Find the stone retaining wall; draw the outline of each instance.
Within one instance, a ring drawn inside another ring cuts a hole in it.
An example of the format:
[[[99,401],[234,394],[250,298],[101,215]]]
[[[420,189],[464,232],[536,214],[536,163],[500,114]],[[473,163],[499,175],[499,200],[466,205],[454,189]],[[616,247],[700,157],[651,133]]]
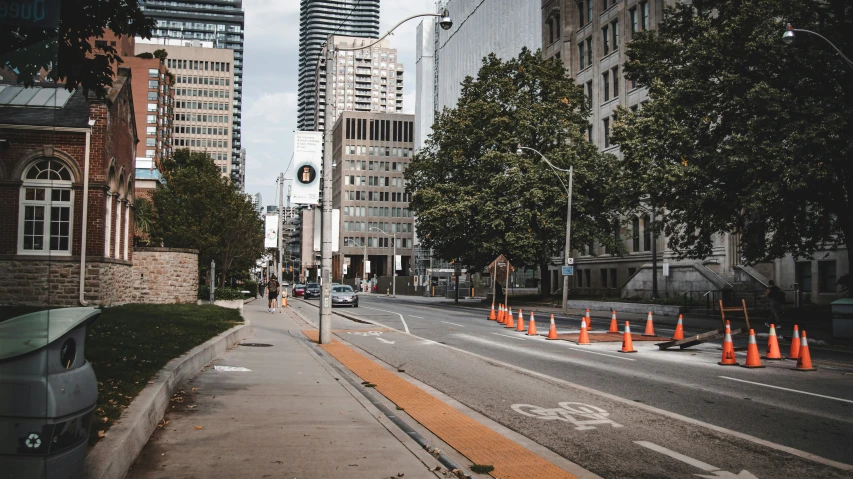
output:
[[[17,256],[12,258],[0,256],[0,305],[34,305],[79,306],[79,257],[70,256],[45,258],[45,257]],[[84,297],[92,306],[113,306],[132,302],[132,283],[131,262],[97,257],[87,260]]]
[[[196,303],[198,292],[198,250],[169,248],[135,248],[134,253],[133,276],[133,287],[134,295],[133,302],[162,304],[167,303]]]

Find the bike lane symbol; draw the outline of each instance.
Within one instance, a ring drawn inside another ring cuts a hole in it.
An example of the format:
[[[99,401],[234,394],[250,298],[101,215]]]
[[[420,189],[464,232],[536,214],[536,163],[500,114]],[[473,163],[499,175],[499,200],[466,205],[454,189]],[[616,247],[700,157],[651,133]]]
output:
[[[560,402],[558,408],[547,408],[526,404],[515,404],[510,407],[518,413],[529,417],[533,417],[544,420],[557,420],[567,422],[573,424],[576,430],[587,430],[596,429],[596,425],[610,425],[615,428],[625,427],[608,418],[609,413],[598,407],[586,404],[575,402]]]

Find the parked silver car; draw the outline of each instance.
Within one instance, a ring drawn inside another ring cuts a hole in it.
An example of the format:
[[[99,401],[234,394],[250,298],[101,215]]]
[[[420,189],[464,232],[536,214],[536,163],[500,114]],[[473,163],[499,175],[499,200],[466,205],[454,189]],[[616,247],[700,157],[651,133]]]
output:
[[[336,285],[332,287],[332,306],[347,306],[358,307],[358,296],[351,286],[347,285]]]

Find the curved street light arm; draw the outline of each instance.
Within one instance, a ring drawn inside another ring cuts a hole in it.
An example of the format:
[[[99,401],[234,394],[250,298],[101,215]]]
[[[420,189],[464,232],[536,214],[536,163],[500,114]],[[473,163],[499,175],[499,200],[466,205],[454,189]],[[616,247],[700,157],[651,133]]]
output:
[[[559,171],[568,173],[572,173],[571,169],[564,169],[558,168],[551,163],[542,153],[535,149],[527,147],[524,147],[519,145],[517,149],[523,149],[532,151],[539,155],[542,160],[554,171]],[[568,189],[560,176],[557,173],[557,177],[564,189],[568,194]]]
[[[368,49],[382,41],[387,37],[398,27],[404,23],[412,19],[422,17],[441,17],[445,16],[445,12],[438,13],[425,13],[413,15],[402,20],[389,30],[381,37],[368,45],[364,46],[348,48],[344,47],[337,47],[334,49],[341,51],[354,51]]]
[[[816,36],[820,38],[830,45],[843,59],[852,69],[853,67],[853,61],[846,57],[840,49],[828,39],[822,35],[816,32],[808,30],[802,29],[798,29],[792,28],[791,31],[798,32],[808,33]]]

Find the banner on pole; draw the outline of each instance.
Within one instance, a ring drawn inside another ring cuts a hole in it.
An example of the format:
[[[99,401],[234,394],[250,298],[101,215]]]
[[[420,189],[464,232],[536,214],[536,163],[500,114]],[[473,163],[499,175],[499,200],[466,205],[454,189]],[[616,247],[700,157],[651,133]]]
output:
[[[369,274],[370,272],[371,274],[371,269],[370,265],[371,263],[368,259],[365,264],[365,272]]]
[[[395,255],[395,270],[402,270],[402,255]]]
[[[323,132],[296,131],[294,135],[294,141],[293,166],[287,171],[287,177],[293,180],[293,188],[291,192],[291,202],[297,204],[310,204],[315,205],[319,203],[319,196],[321,180],[321,170],[323,150]]]
[[[278,248],[278,215],[267,215],[265,218],[265,237],[264,244],[265,248]]]

